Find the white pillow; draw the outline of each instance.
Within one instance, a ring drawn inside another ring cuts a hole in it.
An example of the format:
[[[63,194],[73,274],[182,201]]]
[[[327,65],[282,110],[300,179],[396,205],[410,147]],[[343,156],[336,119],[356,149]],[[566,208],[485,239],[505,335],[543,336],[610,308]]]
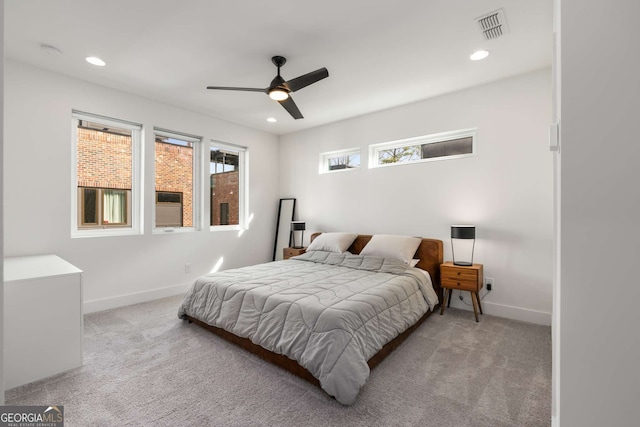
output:
[[[312,241],[306,250],[309,251],[317,250],[342,253],[346,251],[357,237],[357,234],[347,233],[340,233],[335,232],[331,233],[322,233]]]
[[[414,255],[421,242],[421,238],[415,237],[395,235],[373,235],[371,239],[366,245],[360,253],[360,255],[370,255],[382,257],[398,259],[410,265]]]

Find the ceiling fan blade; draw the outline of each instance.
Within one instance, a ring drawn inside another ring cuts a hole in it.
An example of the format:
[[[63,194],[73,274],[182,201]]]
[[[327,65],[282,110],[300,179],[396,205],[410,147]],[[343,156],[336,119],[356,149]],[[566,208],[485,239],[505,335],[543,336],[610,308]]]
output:
[[[302,114],[295,103],[291,97],[290,95],[289,97],[284,100],[280,101],[278,101],[289,113],[294,119],[303,119],[303,115]]]
[[[207,86],[207,89],[223,90],[242,91],[259,92],[264,93],[268,93],[268,89],[258,88],[253,88],[231,87],[225,87],[211,86]]]
[[[294,92],[316,82],[329,76],[328,70],[326,68],[322,68],[306,74],[285,82],[286,87],[291,91]]]

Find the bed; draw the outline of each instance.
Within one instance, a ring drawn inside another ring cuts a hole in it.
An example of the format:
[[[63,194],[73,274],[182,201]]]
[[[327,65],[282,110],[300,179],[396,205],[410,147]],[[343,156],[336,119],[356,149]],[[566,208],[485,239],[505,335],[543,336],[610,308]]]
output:
[[[410,259],[398,260],[368,250],[381,242],[382,236],[355,235],[347,251],[308,250],[305,254],[290,259],[209,274],[198,278],[184,297],[178,312],[179,318],[195,323],[320,387],[339,402],[346,405],[352,404],[369,376],[370,369],[379,363],[431,314],[442,300],[439,271],[443,258],[442,240],[418,239],[419,245]],[[315,232],[312,241],[322,235]],[[409,266],[412,258],[416,268]],[[333,233],[325,233],[324,239]]]

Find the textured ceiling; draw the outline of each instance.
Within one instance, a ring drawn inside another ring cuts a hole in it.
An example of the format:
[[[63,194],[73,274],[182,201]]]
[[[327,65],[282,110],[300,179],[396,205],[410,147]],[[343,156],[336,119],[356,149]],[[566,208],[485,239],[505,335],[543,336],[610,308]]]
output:
[[[552,42],[552,0],[423,0],[401,1],[343,0],[306,1],[300,0],[228,0],[14,0],[5,2],[5,56],[12,59],[275,134],[284,134],[420,100],[550,66]],[[329,69],[330,77],[297,92],[292,96],[306,118],[294,121],[280,105],[260,93],[205,90],[207,85],[267,87],[277,72],[270,59],[274,55],[284,55],[288,61],[282,69],[282,77],[290,79],[322,67]],[[485,42],[474,18],[503,7],[510,32],[501,38]],[[492,54],[483,61],[471,62],[468,55],[479,48],[488,49]],[[91,55],[103,58],[108,66],[100,68],[87,64],[83,58]],[[54,45],[62,55],[52,55],[41,49],[40,44]],[[276,117],[277,123],[266,123],[266,117]]]

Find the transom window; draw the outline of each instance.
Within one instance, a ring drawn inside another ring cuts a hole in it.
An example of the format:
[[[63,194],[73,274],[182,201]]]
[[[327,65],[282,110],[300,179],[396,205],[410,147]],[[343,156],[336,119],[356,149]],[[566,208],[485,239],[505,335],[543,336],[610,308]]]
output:
[[[436,160],[458,158],[474,155],[476,151],[475,142],[476,129],[462,130],[442,133],[371,145],[369,149],[369,168]]]
[[[320,165],[319,174],[337,171],[354,170],[358,169],[361,163],[360,154],[360,148],[349,149],[322,153],[320,155]]]

